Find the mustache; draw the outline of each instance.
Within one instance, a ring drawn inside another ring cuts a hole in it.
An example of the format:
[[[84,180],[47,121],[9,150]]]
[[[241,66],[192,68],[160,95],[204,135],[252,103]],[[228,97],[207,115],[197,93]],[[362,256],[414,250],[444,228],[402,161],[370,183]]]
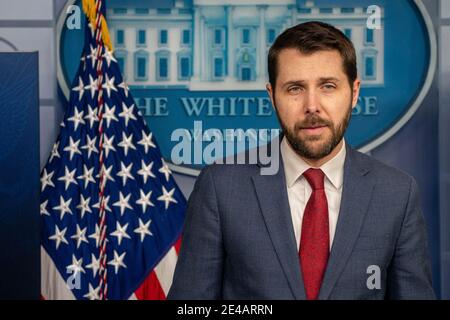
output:
[[[294,129],[297,130],[314,127],[327,126],[332,126],[332,122],[327,120],[323,119],[316,115],[312,115],[307,117],[304,121],[298,122],[295,125]]]

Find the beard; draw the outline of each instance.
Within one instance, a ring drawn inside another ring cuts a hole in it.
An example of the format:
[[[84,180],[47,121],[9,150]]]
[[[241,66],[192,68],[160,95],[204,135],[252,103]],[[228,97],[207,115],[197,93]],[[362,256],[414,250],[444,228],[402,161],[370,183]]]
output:
[[[335,125],[333,122],[321,118],[315,114],[309,115],[304,121],[295,123],[294,128],[289,128],[281,119],[277,111],[277,116],[284,135],[296,153],[300,156],[307,159],[316,160],[322,159],[331,153],[340,142],[342,139],[348,126],[351,116],[352,110],[351,103],[343,120],[339,123]],[[321,135],[310,135],[303,139],[299,137],[299,132],[304,128],[313,127],[315,126],[325,126],[331,130],[331,136],[327,135],[324,141],[314,147],[310,144],[314,142],[322,140],[325,133]]]

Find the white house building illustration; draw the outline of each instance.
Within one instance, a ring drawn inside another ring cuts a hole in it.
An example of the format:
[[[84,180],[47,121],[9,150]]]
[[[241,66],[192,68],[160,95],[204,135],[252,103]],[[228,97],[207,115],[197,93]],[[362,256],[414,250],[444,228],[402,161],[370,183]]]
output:
[[[121,2],[112,0],[107,11],[116,56],[124,76],[130,86],[145,88],[185,88],[192,91],[205,90],[221,91],[264,90],[267,79],[267,58],[268,50],[278,34],[287,28],[296,24],[312,20],[320,20],[339,27],[353,42],[357,53],[359,75],[365,87],[384,86],[384,39],[383,14],[380,29],[369,29],[366,23],[369,15],[364,7],[322,7],[316,6],[314,1],[300,0],[174,0],[174,7],[157,9],[144,6],[146,1],[137,1],[135,6],[120,6]]]

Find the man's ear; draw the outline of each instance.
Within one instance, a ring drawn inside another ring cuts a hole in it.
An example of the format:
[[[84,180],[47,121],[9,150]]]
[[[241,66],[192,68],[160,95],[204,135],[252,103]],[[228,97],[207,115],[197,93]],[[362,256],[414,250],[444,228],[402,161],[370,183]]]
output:
[[[360,90],[361,82],[359,78],[357,78],[353,83],[353,87],[352,91],[353,95],[352,105],[352,109],[355,108],[358,102]]]
[[[272,106],[275,110],[274,95],[274,91],[270,83],[267,83],[266,85],[266,89],[268,93],[269,97],[271,101]]]

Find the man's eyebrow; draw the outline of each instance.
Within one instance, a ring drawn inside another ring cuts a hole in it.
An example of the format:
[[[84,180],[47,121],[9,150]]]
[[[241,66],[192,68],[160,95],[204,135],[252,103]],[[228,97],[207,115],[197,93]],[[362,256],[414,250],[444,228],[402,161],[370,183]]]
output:
[[[307,81],[303,80],[292,80],[285,82],[282,86],[283,88],[287,87],[291,85],[305,85]],[[335,77],[320,77],[318,81],[319,83],[334,82],[339,83],[340,81],[341,80]]]
[[[286,87],[292,85],[303,85],[307,82],[303,80],[290,80],[292,81],[288,81],[283,84],[282,87]]]
[[[341,81],[337,78],[333,77],[321,77],[320,79],[319,77],[319,81],[320,83],[331,82],[339,82]]]

